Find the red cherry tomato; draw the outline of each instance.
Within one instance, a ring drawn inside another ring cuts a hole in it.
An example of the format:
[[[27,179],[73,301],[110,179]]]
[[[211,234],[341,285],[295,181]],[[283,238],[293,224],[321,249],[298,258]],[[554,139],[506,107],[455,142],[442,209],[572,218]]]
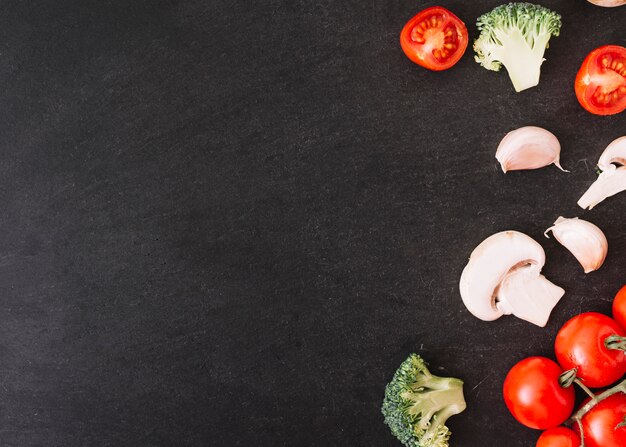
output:
[[[528,427],[542,430],[556,427],[561,424],[570,416],[574,406],[575,393],[573,387],[564,388],[559,385],[559,376],[563,371],[557,363],[545,357],[530,357],[519,362],[509,371],[504,382],[503,391],[505,403],[511,413],[519,422]]]
[[[626,285],[617,293],[613,302],[612,309],[613,318],[619,323],[622,328],[626,330]]]
[[[606,45],[592,51],[585,59],[576,77],[575,84],[575,91],[579,102],[585,109],[594,114],[603,115],[610,115],[620,113],[626,109],[626,48],[615,45]]]
[[[580,439],[577,433],[572,430],[565,427],[556,427],[543,432],[537,442],[536,447],[580,447]]]
[[[455,65],[464,53],[468,44],[468,32],[464,23],[450,11],[442,7],[434,6],[420,12],[406,23],[401,32],[400,37],[401,47],[408,58],[417,64],[431,70],[438,71],[445,70]]]
[[[589,312],[574,317],[564,324],[556,336],[555,345],[555,351],[558,362],[564,370],[578,368],[576,375],[586,385],[593,388],[605,387],[619,380],[626,372],[626,354],[620,350],[608,349],[605,345],[605,340],[612,335],[624,336],[626,334],[616,321],[601,313]]]
[[[583,416],[582,421],[584,438],[586,447],[622,447],[626,446],[626,427],[616,427],[623,422],[626,415],[626,394],[622,393],[617,393],[605,399],[599,403]],[[573,425],[577,433],[579,433],[578,423]]]

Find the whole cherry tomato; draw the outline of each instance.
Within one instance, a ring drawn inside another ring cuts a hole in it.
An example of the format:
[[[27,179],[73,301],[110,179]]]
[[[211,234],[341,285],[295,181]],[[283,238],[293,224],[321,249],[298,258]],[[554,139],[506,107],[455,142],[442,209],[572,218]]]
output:
[[[555,351],[558,362],[565,371],[577,367],[577,377],[586,385],[593,388],[604,387],[610,385],[620,379],[626,372],[626,354],[620,349],[609,349],[605,344],[607,338],[613,335],[622,336],[626,335],[624,331],[616,321],[605,315],[594,312],[588,312],[576,316],[565,323],[556,336],[555,345]]]
[[[626,446],[626,426],[618,427],[619,424],[623,423],[626,416],[626,394],[620,392],[609,397],[600,402],[584,415],[582,419],[583,433],[586,447],[622,447]],[[578,424],[573,425],[578,434],[579,431]]]
[[[619,323],[622,328],[626,330],[626,285],[620,289],[616,295],[613,302],[612,309],[613,318]]]
[[[594,114],[603,115],[610,115],[620,113],[626,109],[626,48],[615,45],[607,45],[596,49],[587,56],[577,74],[575,82],[575,92],[578,100],[585,109]]]
[[[528,427],[542,430],[556,427],[563,423],[571,414],[574,406],[575,394],[573,387],[564,388],[559,385],[559,376],[563,371],[557,363],[545,357],[529,357],[519,362],[510,370],[505,379],[503,389],[504,400],[510,412],[519,422]]]
[[[556,427],[543,432],[537,442],[536,447],[580,447],[580,439],[577,433],[570,429],[565,427]]]
[[[440,71],[452,67],[461,57],[464,53],[468,44],[468,32],[464,23],[451,12],[442,7],[434,6],[420,12],[406,23],[401,32],[400,39],[401,46],[407,57],[415,63],[433,71]]]

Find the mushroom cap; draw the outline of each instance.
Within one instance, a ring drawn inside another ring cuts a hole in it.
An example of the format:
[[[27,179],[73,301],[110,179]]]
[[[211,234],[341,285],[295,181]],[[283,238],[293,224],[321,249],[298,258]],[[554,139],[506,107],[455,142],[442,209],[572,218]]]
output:
[[[460,291],[464,304],[473,315],[482,320],[492,321],[502,316],[505,312],[497,306],[497,294],[499,286],[510,271],[521,266],[528,266],[537,277],[545,263],[545,253],[540,244],[530,237],[523,233],[511,230],[497,233],[489,237],[479,244],[472,252],[468,263],[462,273],[460,281]]]

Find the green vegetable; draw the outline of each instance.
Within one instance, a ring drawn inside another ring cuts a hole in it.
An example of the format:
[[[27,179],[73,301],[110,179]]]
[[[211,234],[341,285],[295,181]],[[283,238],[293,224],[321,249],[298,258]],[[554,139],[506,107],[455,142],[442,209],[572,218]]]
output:
[[[488,70],[499,71],[502,65],[506,67],[514,87],[517,92],[536,86],[539,82],[541,64],[544,60],[543,56],[551,36],[558,36],[561,28],[561,16],[545,7],[528,3],[510,3],[496,7],[490,12],[480,16],[477,20],[477,26],[481,34],[474,44],[474,49],[476,53],[475,60]]]
[[[463,392],[463,381],[455,378],[443,378],[432,375],[427,368],[423,359],[418,354],[411,354],[399,367],[390,383],[386,387],[382,410],[385,422],[390,428],[392,433],[407,447],[448,447],[448,441],[451,433],[445,425],[448,418],[463,411],[466,407]]]

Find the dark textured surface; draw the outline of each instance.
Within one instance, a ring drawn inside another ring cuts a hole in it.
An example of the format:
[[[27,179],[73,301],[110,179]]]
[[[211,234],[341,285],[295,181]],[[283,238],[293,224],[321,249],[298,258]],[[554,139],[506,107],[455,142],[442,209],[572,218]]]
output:
[[[606,144],[626,132],[626,116],[595,117],[581,109],[572,92],[572,80],[585,54],[602,43],[626,44],[626,8],[603,9],[579,0],[544,1],[563,15],[563,36],[552,40],[539,87],[516,95],[505,73],[488,72],[473,62],[470,50],[453,70],[432,74],[410,63],[398,48],[398,33],[405,21],[431,2],[399,1],[181,1],[3,0],[0,27],[0,443],[4,446],[396,446],[379,413],[385,383],[411,350],[421,353],[437,372],[465,379],[468,410],[451,420],[452,446],[532,446],[538,434],[519,425],[507,414],[499,392],[505,373],[517,360],[529,355],[551,355],[552,339],[563,321],[581,311],[609,311],[612,295],[626,280],[626,193],[583,213],[575,202],[595,177],[593,166]],[[486,236],[506,228],[524,231],[542,243],[547,253],[546,275],[568,291],[544,330],[510,317],[489,324],[473,318],[462,305],[456,284],[470,251]],[[530,123],[548,128],[560,138],[567,175],[554,168],[502,175],[493,154],[504,133]],[[541,234],[559,215],[586,217],[604,229],[612,247],[604,268],[586,277],[570,253]],[[469,26],[471,39],[476,37],[474,19],[500,1],[445,1]]]

